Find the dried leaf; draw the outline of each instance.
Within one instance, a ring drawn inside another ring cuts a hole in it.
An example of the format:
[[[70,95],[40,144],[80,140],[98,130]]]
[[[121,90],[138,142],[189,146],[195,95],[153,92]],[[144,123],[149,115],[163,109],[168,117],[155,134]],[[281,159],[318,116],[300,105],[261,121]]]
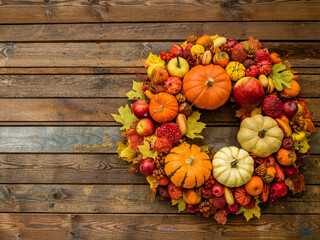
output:
[[[186,135],[187,137],[192,139],[197,138],[204,138],[202,137],[204,136],[200,135],[203,129],[205,128],[206,124],[202,123],[203,122],[198,122],[199,118],[200,120],[200,115],[201,115],[198,111],[194,111],[191,116],[188,117],[187,122],[187,131]]]
[[[304,175],[300,173],[293,177],[292,177],[285,179],[285,182],[286,184],[293,193],[294,194],[299,193],[305,190]]]
[[[242,206],[241,206],[239,210],[236,214],[237,215],[243,213],[247,221],[248,221],[255,216],[260,219],[261,214],[260,210],[261,210],[259,206],[257,205],[260,203],[259,196],[255,196],[255,206],[253,208],[249,209],[247,209]]]
[[[251,112],[251,116],[257,115],[261,115],[262,113],[261,107],[256,107],[258,108],[254,108]]]
[[[307,153],[309,151],[310,147],[310,146],[308,142],[309,141],[308,139],[304,139],[304,140],[300,142],[296,141],[294,143],[294,149],[300,152],[301,153]]]
[[[158,154],[158,152],[154,150],[154,143],[157,138],[156,135],[153,134],[153,135],[144,138],[144,140],[143,145],[138,146],[140,152],[143,156],[143,159],[147,158],[151,158],[155,159]]]
[[[236,111],[235,117],[241,118],[242,116],[246,114],[246,109],[245,108],[241,108],[237,110]]]
[[[201,150],[204,152],[209,153],[209,146],[207,143],[206,145],[200,146]]]
[[[227,216],[228,214],[225,209],[221,209],[214,214],[214,218],[217,222],[219,224],[225,225],[225,224],[227,221]]]
[[[181,199],[175,200],[173,198],[172,203],[172,205],[177,205],[178,203],[178,211],[180,212],[184,211],[186,207],[186,203],[184,199],[183,198],[179,198]]]
[[[147,176],[146,179],[150,185],[151,194],[150,201],[153,202],[155,198],[156,194],[155,177],[154,178],[151,174],[151,176]]]
[[[161,59],[161,57],[154,54],[150,53],[147,59],[146,60],[142,60],[143,63],[145,67],[150,67],[148,66],[159,64],[163,66],[164,68],[165,64],[165,61]]]
[[[291,88],[291,80],[292,80],[294,76],[293,75],[289,70],[285,70],[286,68],[285,64],[279,63],[272,66],[272,70],[270,74],[270,76],[273,81],[275,85],[275,87],[278,91],[282,91],[283,89],[283,85],[284,85],[289,88]]]
[[[127,130],[130,128],[131,124],[137,120],[136,116],[133,114],[128,104],[126,104],[125,107],[122,106],[118,109],[119,115],[117,114],[111,114],[115,121],[122,124],[124,125],[119,129],[122,130]]]
[[[118,147],[117,151],[119,156],[119,158],[121,158],[126,161],[131,162],[133,162],[137,156],[137,152],[132,149],[129,142],[127,142],[127,144],[120,142],[119,144],[118,142]]]
[[[126,96],[127,96],[129,100],[145,100],[145,95],[142,89],[143,84],[144,83],[140,82],[133,81],[133,85],[132,90],[127,93]]]

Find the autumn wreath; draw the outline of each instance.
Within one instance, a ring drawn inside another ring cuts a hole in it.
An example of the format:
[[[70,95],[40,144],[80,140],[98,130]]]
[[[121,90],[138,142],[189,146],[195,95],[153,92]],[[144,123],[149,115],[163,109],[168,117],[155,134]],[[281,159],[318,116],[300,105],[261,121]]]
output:
[[[304,177],[298,168],[304,164],[303,156],[308,154],[310,149],[308,137],[315,131],[311,116],[306,105],[307,100],[301,98],[300,89],[296,73],[292,70],[289,62],[284,60],[275,52],[269,53],[268,49],[263,49],[260,41],[251,37],[246,41],[241,42],[216,35],[212,36],[204,35],[198,37],[191,35],[182,45],[173,45],[168,53],[164,51],[158,56],[151,53],[143,63],[147,68],[147,76],[138,75],[141,81],[134,81],[132,90],[126,94],[129,99],[135,101],[132,106],[127,105],[119,108],[119,115],[113,114],[114,119],[123,125],[120,129],[125,140],[117,144],[119,157],[129,162],[129,168],[134,174],[139,173],[144,174],[150,185],[153,200],[158,193],[162,199],[169,198],[173,205],[178,205],[179,212],[185,210],[206,217],[214,216],[218,223],[225,224],[227,220],[227,215],[243,213],[247,220],[255,216],[260,217],[260,202],[278,203],[278,199],[288,195],[288,187],[294,195],[304,190]],[[225,104],[228,100],[235,103],[236,115],[241,121],[237,139],[241,148],[233,146],[226,146],[216,152],[207,145],[199,146],[193,143],[192,139],[204,137],[200,134],[205,127],[205,123],[200,122],[200,112],[194,109],[214,110]]]

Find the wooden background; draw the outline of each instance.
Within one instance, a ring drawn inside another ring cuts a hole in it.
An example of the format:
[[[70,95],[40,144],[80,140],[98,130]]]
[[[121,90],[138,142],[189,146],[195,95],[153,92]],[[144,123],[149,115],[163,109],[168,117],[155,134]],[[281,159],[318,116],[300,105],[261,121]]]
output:
[[[246,39],[251,35],[261,40],[266,47],[287,57],[299,73],[303,96],[310,98],[310,107],[320,131],[320,27],[320,2],[316,0],[304,1],[230,1],[226,0],[216,1],[177,0],[155,1],[77,0],[73,1],[27,0],[0,0],[0,192],[0,239],[47,239],[181,239],[212,239],[217,237],[241,239],[320,239],[320,132],[312,136],[312,153],[304,170],[307,185],[306,192],[284,199],[282,205],[271,208],[264,207],[261,219],[248,222],[242,217],[229,217],[227,225],[217,225],[213,219],[205,219],[185,213],[177,215],[177,209],[165,201],[150,203],[148,186],[143,176],[133,176],[128,172],[126,163],[117,158],[115,143],[120,140],[119,125],[114,122],[110,114],[116,112],[118,107],[126,103],[125,93],[131,88],[131,81],[136,79],[134,72],[145,72],[139,59],[145,59],[150,51],[158,54],[163,50],[168,50],[173,43],[180,43],[190,34],[220,34],[229,38]],[[206,139],[218,149],[225,145],[237,144],[235,136],[239,125],[230,106],[226,106],[214,112],[205,112],[201,118],[209,125],[205,131]]]

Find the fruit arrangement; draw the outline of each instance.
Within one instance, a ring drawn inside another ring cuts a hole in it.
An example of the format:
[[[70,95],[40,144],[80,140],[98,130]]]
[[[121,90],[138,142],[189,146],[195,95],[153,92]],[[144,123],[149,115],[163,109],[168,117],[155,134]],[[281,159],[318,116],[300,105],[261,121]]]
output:
[[[127,105],[119,108],[119,114],[113,114],[114,119],[123,125],[120,129],[124,137],[123,141],[118,143],[118,156],[129,163],[129,170],[136,174],[144,174],[150,185],[152,201],[158,194],[160,199],[169,199],[173,205],[178,205],[179,212],[185,210],[206,217],[213,217],[218,223],[226,224],[228,214],[243,214],[248,220],[255,216],[260,218],[260,203],[278,204],[278,199],[287,195],[290,189],[292,195],[304,190],[304,176],[299,169],[304,163],[304,157],[310,152],[309,137],[316,130],[306,104],[308,99],[302,99],[296,73],[292,70],[289,62],[280,58],[278,54],[262,48],[262,44],[258,40],[251,37],[246,41],[239,42],[234,39],[227,39],[218,35],[212,36],[207,35],[197,36],[192,35],[182,44],[172,46],[169,52],[164,51],[158,56],[151,53],[143,62],[147,70],[147,76],[138,74],[141,81],[134,81],[132,89],[127,95],[128,99],[134,101],[131,108]],[[193,139],[204,138],[201,134],[206,125],[199,121],[201,113],[195,109],[215,110],[225,104],[230,98],[231,93],[237,109],[235,115],[241,122],[237,137],[240,147],[226,146],[216,152],[207,145],[201,146],[194,144]]]

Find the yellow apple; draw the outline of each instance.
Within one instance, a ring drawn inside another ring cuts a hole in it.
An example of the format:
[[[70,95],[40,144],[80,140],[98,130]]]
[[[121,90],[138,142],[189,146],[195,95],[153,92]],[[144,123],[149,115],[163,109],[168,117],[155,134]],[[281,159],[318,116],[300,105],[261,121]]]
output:
[[[185,59],[180,57],[177,57],[170,60],[167,66],[167,69],[169,73],[171,76],[175,76],[181,78],[183,78],[185,74],[189,71],[189,64]]]

